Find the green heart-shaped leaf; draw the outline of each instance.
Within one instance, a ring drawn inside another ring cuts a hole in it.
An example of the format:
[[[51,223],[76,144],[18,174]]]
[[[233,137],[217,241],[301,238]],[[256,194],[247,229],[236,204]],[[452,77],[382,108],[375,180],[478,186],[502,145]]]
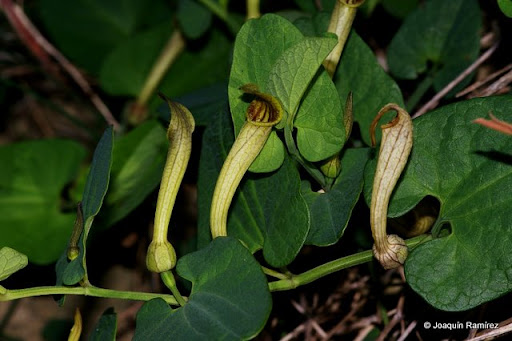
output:
[[[62,201],[61,194],[65,187],[77,174],[82,160],[85,156],[85,149],[73,141],[55,140],[43,140],[17,143],[0,147],[0,214],[0,247],[9,246],[27,255],[31,262],[38,264],[48,264],[55,261],[64,249],[71,230],[73,226],[74,213],[63,213],[61,206]]]
[[[313,37],[307,37],[285,50],[278,58],[270,71],[267,86],[270,92],[280,100],[285,110],[290,114],[295,114],[298,109],[299,104],[310,82],[321,64],[338,41],[335,37],[331,36],[327,38]]]
[[[441,204],[439,216],[433,228],[434,240],[419,246],[411,252],[405,266],[407,280],[411,286],[433,306],[445,310],[466,310],[504,294],[512,290],[512,255],[511,242],[512,198],[509,194],[512,189],[512,138],[471,122],[475,119],[491,113],[504,120],[511,121],[512,96],[501,96],[475,99],[446,106],[422,116],[414,121],[414,142],[408,165],[391,199],[388,216],[399,216],[410,210],[424,197],[428,195],[437,198]],[[372,165],[365,176],[365,193],[371,191]],[[447,236],[446,229],[452,230]]]
[[[388,62],[391,72],[399,78],[410,79],[416,79],[418,75],[426,71],[428,61],[432,62],[434,68],[433,77],[434,87],[438,91],[451,81],[470,65],[478,56],[480,45],[481,15],[477,0],[430,0],[409,14],[401,27],[388,46]],[[465,85],[458,84],[460,88]]]
[[[339,95],[334,84],[326,71],[323,70],[312,82],[303,99],[298,111],[294,124],[297,129],[297,146],[301,154],[309,161],[314,162],[323,160],[328,158],[341,150],[346,139],[346,134],[343,123],[343,111]]]
[[[7,247],[2,247],[0,250],[0,281],[4,280],[14,273],[22,269],[28,265],[28,260],[27,256],[11,248]]]
[[[354,120],[359,123],[362,137],[365,143],[370,145],[369,127],[376,114],[385,104],[396,103],[403,106],[403,100],[401,92],[398,86],[394,81],[383,69],[378,62],[373,52],[369,47],[353,29],[347,41],[341,58],[333,79],[339,94],[339,99],[333,100],[334,95],[330,94],[330,89],[324,88],[310,99],[315,101],[317,97],[325,97],[322,102],[323,106],[332,106],[331,102],[341,101],[342,105],[340,109],[336,106],[328,110],[322,110],[322,106],[316,106],[316,110],[321,113],[320,123],[323,130],[327,135],[325,139],[329,137],[329,131],[325,128],[335,129],[341,127],[341,123],[337,123],[341,118],[346,99],[351,91],[353,95],[353,110]],[[324,12],[320,12],[311,18],[301,18],[294,22],[304,35],[311,36],[317,36],[326,32],[331,16]],[[295,123],[298,127],[302,125],[302,103]],[[299,146],[301,142],[299,128],[297,137]],[[380,132],[377,132],[377,140],[380,140]],[[308,101],[310,96],[306,96],[304,102]],[[330,135],[339,135],[331,131]],[[340,113],[333,117],[332,113]],[[320,124],[312,121],[316,125]]]
[[[213,15],[211,11],[195,0],[178,0],[177,17],[183,32],[188,38],[197,39],[207,31],[211,23]]]
[[[245,116],[249,101],[244,97],[240,87],[249,83],[258,84],[260,91],[270,93],[279,99],[288,113],[295,115],[298,110],[301,100],[322,62],[337,42],[333,36],[326,37],[304,38],[298,29],[284,18],[270,14],[258,19],[247,22],[240,31],[236,41],[228,92],[235,131],[238,132],[245,121]],[[343,129],[338,128],[342,125],[331,123],[341,121],[342,113],[340,104],[335,102],[329,105],[334,107],[332,112],[326,112],[324,103],[319,103],[313,95],[334,89],[330,81],[323,78],[316,85],[315,90],[302,113],[298,127],[299,133],[299,147],[308,159],[321,160],[327,158],[341,149],[344,139]],[[278,168],[284,158],[284,148],[274,131],[260,154],[249,169],[254,172],[269,172]],[[315,149],[311,148],[311,143],[320,143]],[[286,118],[278,125],[284,126]],[[312,123],[316,118],[318,122],[316,125]]]
[[[204,42],[200,43],[196,49],[185,50],[173,64],[159,86],[159,90],[169,96],[180,96],[201,88],[207,86],[220,82],[227,82],[230,68],[231,56],[233,45],[229,34],[218,29],[211,28],[200,41],[205,40]],[[161,100],[155,95],[154,103],[160,104]]]
[[[341,172],[330,191],[325,193],[320,193],[311,191],[309,182],[303,183],[302,193],[308,205],[311,216],[311,227],[305,243],[320,246],[324,246],[331,245],[337,242],[342,236],[350,218],[353,209],[358,200],[363,188],[363,180],[364,168],[369,155],[368,149],[364,148],[358,149],[348,149],[343,152],[341,162],[342,168]]]
[[[334,78],[335,84],[342,99],[345,100],[351,91],[353,95],[353,110],[354,120],[359,123],[362,138],[367,145],[371,145],[369,130],[371,122],[378,112],[385,104],[392,103],[396,103],[403,107],[403,100],[401,92],[398,86],[394,81],[381,67],[372,51],[356,32],[352,31],[348,40]],[[377,133],[377,140],[380,140],[380,130]]]
[[[510,0],[497,0],[498,2],[498,4],[501,10],[507,17],[512,18],[512,1]]]
[[[95,327],[89,336],[89,341],[116,341],[117,318],[117,314],[115,313],[113,308],[108,308],[102,315],[99,320]]]
[[[236,240],[229,237],[218,237],[208,247],[183,257],[178,261],[177,272],[183,277],[192,282],[192,290],[187,303],[183,307],[173,310],[162,300],[156,299],[148,302],[142,307],[137,315],[135,340],[149,340],[162,339],[184,341],[212,339],[217,340],[246,340],[256,336],[263,327],[269,315],[272,303],[267,281],[259,265],[247,249]]]
[[[253,228],[260,228],[263,232],[264,237],[263,248],[263,254],[267,262],[275,267],[283,267],[292,262],[304,244],[310,227],[310,217],[308,207],[300,191],[300,177],[297,169],[289,158],[285,158],[284,162],[280,169],[268,176],[256,178],[251,176],[241,187],[240,191],[244,197],[252,197],[251,205],[247,205],[246,199],[239,196],[233,206],[233,214],[238,225],[238,230],[243,230],[257,222]]]
[[[271,93],[267,87],[270,74],[273,65],[285,51],[303,39],[303,34],[287,20],[279,16],[272,14],[267,14],[258,19],[248,21],[243,25],[236,38],[233,55],[233,61],[228,88],[229,103],[236,134],[240,130],[246,119],[246,111],[250,103],[242,97],[243,93],[240,89],[241,86],[251,83],[256,84],[261,92],[266,93]]]
[[[99,76],[99,80],[102,88],[111,95],[128,95],[135,96],[139,94],[143,87],[152,67],[172,33],[172,24],[170,19],[147,30],[135,34],[131,39],[117,43],[105,57],[102,62]]]
[[[86,0],[76,0],[72,2],[65,0],[42,0],[38,6],[40,18],[47,32],[64,54],[74,62],[93,73],[97,74],[104,59],[109,52],[119,44],[129,40],[144,27],[161,23],[171,16],[170,6],[163,0],[157,0],[149,2],[141,0],[92,1]]]

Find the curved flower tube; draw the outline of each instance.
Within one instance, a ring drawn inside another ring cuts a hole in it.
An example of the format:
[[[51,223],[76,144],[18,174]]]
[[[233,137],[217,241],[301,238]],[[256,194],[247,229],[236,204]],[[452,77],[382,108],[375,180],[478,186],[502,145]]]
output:
[[[168,226],[175,200],[190,157],[192,145],[192,134],[195,127],[195,123],[192,115],[189,110],[182,105],[166,99],[171,110],[171,118],[167,134],[170,143],[166,162],[159,191],[154,223],[153,239],[148,248],[146,259],[146,263],[148,270],[159,273],[170,270],[176,265],[176,254],[174,248],[167,239]]]
[[[227,235],[227,218],[230,205],[237,188],[244,175],[250,166],[262,149],[271,133],[272,127],[279,123],[282,118],[283,110],[279,101],[271,95],[259,92],[257,86],[253,84],[248,84],[241,87],[241,90],[256,97],[250,104],[246,113],[246,122],[241,129],[224,163],[218,178],[214,192],[211,206],[210,217],[210,226],[213,239],[214,238]]]
[[[386,230],[388,205],[393,190],[405,166],[412,147],[413,139],[413,127],[411,118],[407,112],[396,104],[391,103],[384,106],[379,112],[371,124],[370,133],[373,147],[375,144],[375,128],[381,116],[391,110],[396,110],[397,116],[390,122],[381,126],[382,132],[382,140],[374,179],[370,212],[370,222],[375,243],[373,249],[374,255],[385,269],[395,268],[403,264],[408,255],[408,249],[403,239],[396,235],[387,235]]]

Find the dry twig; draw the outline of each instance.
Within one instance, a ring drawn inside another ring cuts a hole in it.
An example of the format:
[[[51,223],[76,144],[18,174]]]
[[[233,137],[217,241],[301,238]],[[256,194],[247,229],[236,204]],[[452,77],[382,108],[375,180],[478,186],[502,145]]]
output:
[[[489,75],[482,80],[476,82],[472,84],[463,90],[456,94],[456,98],[461,97],[468,94],[472,92],[491,81],[497,77],[508,71],[512,68],[512,63]],[[476,96],[469,96],[471,98]]]
[[[289,333],[279,340],[282,341],[288,341],[292,340],[297,337],[303,332],[304,332],[305,328],[304,324],[300,324],[300,325],[296,327],[293,331]]]
[[[391,331],[403,318],[403,310],[404,302],[405,300],[403,295],[399,299],[397,306],[397,311],[392,320],[388,323],[380,334],[376,341],[381,341],[385,340],[386,337]]]
[[[501,93],[503,90],[508,91],[507,87],[508,87],[511,82],[512,84],[512,71],[509,71],[487,87],[477,94],[477,97],[484,97],[492,95]]]
[[[374,328],[374,326],[372,325],[367,325],[367,326],[360,330],[354,341],[361,341],[365,340],[367,336]]]
[[[322,340],[330,340],[335,335],[341,334],[346,330],[346,326],[347,322],[351,320],[362,307],[366,304],[367,300],[366,298],[360,298],[360,294],[359,292],[354,295],[354,300],[351,306],[350,312],[342,318],[342,320],[337,323],[325,336]]]
[[[413,118],[418,117],[435,108],[438,104],[440,100],[465,78],[475,70],[493,54],[496,50],[500,42],[498,41],[484,53],[473,63],[453,80],[447,85],[430,100],[417,111],[412,117]]]
[[[49,72],[58,78],[60,78],[59,72],[51,58],[53,57],[75,82],[81,89],[108,123],[113,126],[115,130],[120,130],[120,125],[100,97],[94,91],[81,72],[44,37],[25,14],[22,8],[11,0],[0,0],[0,6],[5,13],[11,25],[26,46]]]
[[[414,329],[416,327],[417,323],[417,321],[414,321],[409,324],[409,325],[405,330],[400,336],[397,341],[404,341]]]
[[[487,333],[478,336],[467,340],[468,341],[478,341],[485,340],[497,337],[500,337],[511,332],[512,332],[512,323],[507,325],[506,325],[497,329],[492,330]]]

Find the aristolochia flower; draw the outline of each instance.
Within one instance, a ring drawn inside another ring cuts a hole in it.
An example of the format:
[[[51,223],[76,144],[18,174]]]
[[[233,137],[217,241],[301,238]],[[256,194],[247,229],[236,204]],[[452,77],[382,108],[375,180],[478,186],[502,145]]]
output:
[[[227,235],[227,218],[230,205],[237,188],[244,175],[260,152],[265,144],[271,132],[273,126],[279,123],[282,117],[283,110],[279,101],[271,95],[259,92],[257,86],[253,84],[248,84],[241,87],[242,91],[254,95],[255,99],[250,104],[246,113],[246,122],[241,129],[223,165],[217,181],[213,197],[210,214],[210,226],[213,239],[214,238]]]
[[[176,261],[176,254],[174,248],[167,239],[168,225],[179,188],[189,161],[192,145],[192,134],[195,127],[195,123],[192,115],[189,110],[182,105],[166,99],[171,110],[171,118],[167,134],[170,145],[159,191],[154,223],[153,239],[148,248],[146,259],[146,263],[148,270],[160,273],[174,268]]]
[[[370,130],[372,141],[372,145],[375,145],[375,128],[382,115],[391,110],[395,110],[398,114],[392,121],[382,126],[382,137],[380,150],[373,185],[372,198],[370,212],[370,220],[373,237],[375,242],[373,250],[375,256],[385,269],[390,269],[395,268],[403,264],[408,254],[408,250],[403,239],[396,235],[386,235],[386,227],[388,206],[391,194],[405,166],[412,147],[413,135],[413,128],[412,121],[408,113],[396,104],[386,104],[379,112],[373,121]]]

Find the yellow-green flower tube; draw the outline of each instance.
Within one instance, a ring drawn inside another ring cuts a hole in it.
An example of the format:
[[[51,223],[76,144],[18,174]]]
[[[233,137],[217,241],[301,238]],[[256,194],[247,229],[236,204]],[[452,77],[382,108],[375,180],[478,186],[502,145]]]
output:
[[[168,139],[170,143],[165,166],[159,191],[154,223],[153,239],[148,248],[146,263],[148,270],[159,273],[170,270],[176,265],[176,254],[174,249],[167,239],[168,226],[175,200],[190,157],[192,145],[192,134],[195,127],[195,123],[192,115],[189,110],[179,103],[174,103],[167,99],[171,112],[171,118],[167,134]]]
[[[328,28],[328,32],[335,33],[338,37],[338,43],[326,58],[323,64],[330,77],[332,78],[341,57],[344,47],[349,35],[358,7],[364,3],[364,0],[335,0],[335,4],[333,10]]]
[[[245,92],[256,96],[249,106],[246,113],[246,122],[241,129],[224,163],[218,178],[214,192],[210,214],[210,226],[213,239],[214,238],[227,235],[227,218],[229,209],[234,195],[239,184],[247,170],[263,148],[271,132],[273,126],[281,121],[283,110],[279,101],[271,95],[259,92],[257,86],[249,84],[240,88]]]
[[[379,155],[373,185],[370,213],[370,222],[375,243],[373,249],[374,255],[385,269],[396,268],[404,263],[408,255],[408,249],[403,239],[396,235],[387,235],[386,230],[388,206],[392,192],[407,162],[413,144],[413,126],[411,118],[407,112],[396,104],[386,104],[379,112],[372,123],[370,130],[373,145],[375,145],[375,128],[382,115],[391,110],[395,110],[398,114],[392,121],[382,126],[382,137]]]

